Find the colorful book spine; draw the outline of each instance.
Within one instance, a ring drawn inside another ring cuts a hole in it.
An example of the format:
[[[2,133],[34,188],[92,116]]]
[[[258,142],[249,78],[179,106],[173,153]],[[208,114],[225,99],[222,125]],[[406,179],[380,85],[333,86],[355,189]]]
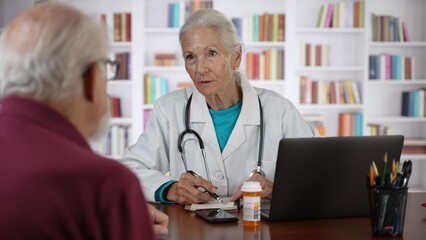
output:
[[[369,76],[370,80],[375,80],[379,79],[388,80],[409,80],[413,79],[413,75],[414,71],[412,62],[414,61],[414,57],[403,56],[398,54],[394,55],[387,53],[384,53],[376,55],[369,55]]]
[[[309,77],[305,76],[300,76],[300,102],[303,104],[361,104],[362,100],[360,92],[358,87],[356,81],[350,80],[341,80],[337,81],[333,80],[314,80]]]
[[[246,72],[248,80],[260,80],[258,79],[267,80],[284,80],[284,49],[272,48],[271,49],[267,49],[261,52],[246,52]]]
[[[91,142],[90,144],[93,150],[99,154],[108,155],[114,158],[118,157],[122,155],[129,144],[129,132],[131,131],[130,126],[126,125],[120,125],[114,124],[110,126],[109,130],[104,137],[99,140],[95,142]]]
[[[330,46],[325,44],[306,43],[302,43],[301,46],[301,62],[302,66],[318,66],[316,67],[325,66],[329,66],[330,64]]]
[[[212,1],[204,0],[203,1],[199,0],[195,0],[191,1],[176,1],[168,3],[168,16],[167,27],[172,28],[178,28],[182,26],[187,16],[188,16],[193,12],[199,9],[204,8],[212,8]]]
[[[130,42],[131,40],[131,13],[127,12],[120,12],[122,13],[115,12],[117,13],[113,13],[112,22],[113,20],[113,41],[118,42]],[[108,27],[108,22],[107,17],[105,14],[101,14],[101,22]]]
[[[240,37],[245,41],[252,41],[256,42],[261,41],[285,41],[285,14],[281,13],[264,13],[261,15],[253,15],[240,18],[235,17],[231,19]]]
[[[358,112],[340,112],[338,116],[338,135],[341,136],[362,136],[363,134],[363,118],[362,113]]]
[[[399,18],[394,16],[388,15],[378,15],[372,14],[372,31],[373,41],[385,41],[402,42],[406,42],[410,41],[410,38],[406,23]]]
[[[426,108],[425,110],[426,105],[425,100],[426,102],[426,89],[422,88],[420,89],[409,91],[404,91],[403,90],[401,100],[402,98],[401,107],[401,114],[402,116],[413,117],[425,117],[426,115]]]
[[[144,100],[145,104],[154,104],[156,100],[162,96],[166,95],[169,91],[168,80],[164,78],[155,75],[149,74],[145,74],[144,77],[144,94],[145,98]]]
[[[364,20],[365,9],[365,5],[364,1],[345,0],[338,2],[332,3],[328,3],[321,5],[321,6],[317,20],[317,27],[320,28],[364,28],[365,25]]]

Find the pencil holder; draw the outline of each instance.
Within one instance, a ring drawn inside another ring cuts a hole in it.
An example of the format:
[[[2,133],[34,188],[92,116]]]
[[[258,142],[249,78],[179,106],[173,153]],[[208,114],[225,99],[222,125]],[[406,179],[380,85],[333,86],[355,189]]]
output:
[[[407,187],[399,188],[395,188],[375,186],[369,186],[369,191],[370,215],[372,231],[374,235],[387,236],[393,237],[395,236],[399,236],[403,234],[405,214],[407,197]]]

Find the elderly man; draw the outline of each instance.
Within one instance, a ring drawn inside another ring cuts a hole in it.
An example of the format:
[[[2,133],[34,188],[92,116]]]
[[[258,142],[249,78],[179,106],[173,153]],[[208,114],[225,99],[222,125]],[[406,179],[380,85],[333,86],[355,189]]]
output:
[[[97,24],[93,19],[66,5],[54,3],[43,3],[35,6],[22,13],[9,23],[0,36],[0,231],[1,239],[153,239],[155,235],[167,234],[168,217],[146,203],[137,178],[125,167],[115,161],[109,160],[92,152],[87,142],[89,138],[102,135],[107,127],[106,64],[110,63],[108,59],[108,39],[104,28]]]

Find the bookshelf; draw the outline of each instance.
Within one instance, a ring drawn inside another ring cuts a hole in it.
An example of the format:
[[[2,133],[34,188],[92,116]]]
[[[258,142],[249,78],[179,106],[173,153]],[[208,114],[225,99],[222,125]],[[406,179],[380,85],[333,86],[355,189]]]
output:
[[[373,41],[373,31],[368,31],[366,42],[368,54],[366,55],[385,53],[414,57],[414,68],[412,80],[370,80],[368,74],[366,75],[365,99],[369,104],[365,106],[365,124],[378,123],[390,127],[391,133],[402,134],[409,139],[426,139],[426,122],[425,117],[405,117],[401,116],[402,92],[426,87],[426,69],[423,67],[426,62],[426,31],[423,25],[426,19],[424,12],[426,9],[426,2],[421,0],[399,1],[392,0],[388,1],[379,0],[375,1],[369,1],[366,7],[367,16],[371,16],[371,14],[392,16],[398,18],[406,23],[410,38],[409,42],[377,41]],[[414,167],[413,177],[410,182],[412,191],[422,190],[426,190],[426,179],[421,177],[421,173],[426,171],[426,154],[403,154],[402,159],[412,159]],[[368,22],[372,25],[372,20]],[[370,24],[369,29],[373,29]]]
[[[221,11],[231,18],[249,16],[266,13],[285,13],[285,42],[257,42],[244,40],[244,52],[261,52],[266,49],[275,48],[284,50],[284,78],[277,80],[249,80],[253,85],[274,90],[291,100],[303,114],[320,114],[324,122],[327,136],[338,136],[339,112],[360,112],[363,116],[363,135],[369,135],[369,124],[378,124],[389,127],[391,134],[403,134],[407,138],[426,139],[426,117],[401,117],[402,92],[426,87],[426,70],[423,66],[426,62],[426,30],[423,25],[426,20],[426,2],[422,0],[365,0],[363,21],[365,27],[357,28],[318,28],[317,23],[322,5],[341,2],[350,3],[350,0],[211,0],[213,7]],[[134,143],[144,128],[144,111],[153,109],[153,104],[144,104],[144,74],[152,74],[168,79],[169,91],[177,90],[179,82],[191,82],[183,66],[178,38],[178,28],[168,28],[168,4],[174,2],[183,2],[179,0],[124,0],[120,1],[108,0],[65,0],[97,18],[100,13],[109,13],[127,11],[132,12],[132,43],[112,43],[111,47],[116,52],[124,50],[131,52],[131,78],[126,81],[114,81],[107,83],[109,92],[123,97],[123,118],[112,120],[115,123],[132,125],[128,142]],[[356,82],[362,102],[355,104],[301,104],[300,76],[308,76],[318,80],[334,80],[349,79]],[[414,79],[405,81],[391,80],[369,80],[369,55],[382,53],[396,54],[414,57]],[[397,17],[406,23],[410,37],[410,42],[393,42],[373,41],[372,24],[372,13],[379,15],[389,15]],[[326,66],[302,66],[301,48],[305,43],[330,45],[330,64]],[[426,171],[426,154],[403,154],[402,160],[410,159],[414,161],[414,170],[411,181],[411,191],[426,191],[426,177],[421,177],[421,173]],[[176,54],[176,66],[154,66],[155,53],[168,52]],[[28,1],[18,0],[14,6],[8,1],[0,0],[0,5],[11,12],[26,5]],[[244,56],[240,69],[246,73],[246,60]],[[0,12],[0,28],[2,21],[4,12]]]
[[[138,135],[133,128],[141,123],[137,121],[138,114],[136,114],[140,107],[137,103],[137,95],[141,94],[137,90],[137,80],[140,80],[136,76],[141,75],[140,70],[140,65],[139,58],[134,56],[140,47],[135,43],[134,39],[138,37],[138,31],[134,30],[135,26],[131,23],[131,41],[122,40],[118,41],[114,41],[114,14],[122,14],[131,13],[131,22],[135,23],[139,21],[137,16],[138,10],[133,8],[138,5],[134,0],[123,0],[119,2],[112,0],[92,0],[88,1],[82,0],[63,0],[74,6],[101,22],[102,15],[105,15],[106,25],[108,29],[110,42],[111,56],[116,56],[125,53],[129,53],[128,64],[127,76],[119,78],[119,80],[112,80],[108,81],[107,88],[108,95],[120,99],[121,113],[121,117],[113,117],[110,122],[111,128],[105,139],[91,144],[96,151],[114,158],[117,158],[122,155],[123,151],[127,145],[136,141]],[[121,65],[120,68],[125,67]]]

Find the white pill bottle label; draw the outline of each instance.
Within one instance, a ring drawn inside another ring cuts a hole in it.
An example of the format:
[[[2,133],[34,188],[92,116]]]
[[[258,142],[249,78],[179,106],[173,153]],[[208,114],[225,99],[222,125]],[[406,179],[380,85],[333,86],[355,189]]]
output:
[[[261,196],[262,190],[259,182],[253,181],[248,181],[243,184],[242,188],[243,198],[243,219],[244,227],[252,228],[260,226],[260,218],[261,200]]]

